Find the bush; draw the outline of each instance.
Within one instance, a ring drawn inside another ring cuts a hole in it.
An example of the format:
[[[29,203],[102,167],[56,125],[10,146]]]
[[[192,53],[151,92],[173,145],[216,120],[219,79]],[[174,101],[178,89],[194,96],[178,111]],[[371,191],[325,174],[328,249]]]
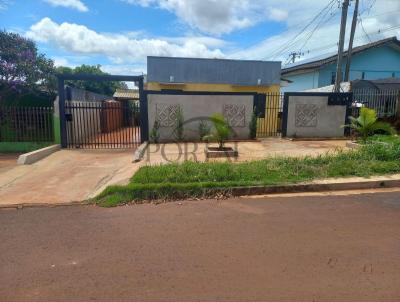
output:
[[[157,143],[159,142],[160,135],[159,130],[160,126],[160,122],[157,120],[155,120],[153,127],[150,133],[150,138],[152,142]]]
[[[216,113],[211,116],[210,120],[212,121],[214,127],[214,131],[209,135],[206,136],[202,139],[209,141],[214,141],[218,143],[219,149],[223,149],[224,146],[226,141],[229,137],[232,131],[227,121],[223,115],[219,113]]]
[[[257,121],[258,117],[254,109],[251,119],[251,120],[249,124],[250,135],[250,139],[255,139],[257,135]]]
[[[206,120],[201,120],[199,124],[199,135],[201,140],[204,140],[205,137],[209,135],[210,135],[211,129],[211,128],[208,124]]]
[[[175,136],[178,142],[179,141],[183,141],[184,139],[184,118],[182,110],[180,106],[177,112],[176,121],[176,123]]]

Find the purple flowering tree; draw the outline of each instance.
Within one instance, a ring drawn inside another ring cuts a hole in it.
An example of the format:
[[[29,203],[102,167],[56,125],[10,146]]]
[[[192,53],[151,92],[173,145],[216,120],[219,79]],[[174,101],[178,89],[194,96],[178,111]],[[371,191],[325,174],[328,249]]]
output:
[[[31,93],[35,91],[45,91],[53,95],[55,91],[54,71],[55,73],[54,63],[51,59],[47,59],[43,54],[39,54],[36,46],[34,42],[17,34],[4,31],[0,31],[0,100],[8,95],[13,94]]]

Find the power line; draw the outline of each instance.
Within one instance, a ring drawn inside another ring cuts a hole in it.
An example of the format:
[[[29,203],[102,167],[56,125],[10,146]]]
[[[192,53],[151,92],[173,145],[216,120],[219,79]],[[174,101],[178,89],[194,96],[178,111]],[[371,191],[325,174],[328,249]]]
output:
[[[368,39],[371,44],[372,41],[369,35],[366,31],[363,25],[362,20],[363,19],[359,18],[359,23],[361,28],[365,35]]]
[[[302,35],[327,9],[331,6],[331,4],[335,2],[337,0],[331,0],[326,6],[322,8],[320,12],[307,24],[292,38],[280,47],[274,51],[272,53],[269,57],[273,58],[284,51],[286,49],[290,47],[295,43],[297,42],[298,37]]]
[[[337,47],[337,43],[331,43],[333,44],[328,44],[324,46],[307,50],[305,52],[309,53],[314,52],[331,49],[331,48],[336,47]],[[380,34],[394,30],[400,28],[400,25],[395,25],[397,26],[392,26],[387,28],[381,29],[378,30],[378,31],[370,33],[369,34],[370,37],[375,35]],[[364,38],[365,36],[364,34],[363,36],[359,36],[354,39],[356,41],[358,41]]]
[[[328,12],[325,15],[315,27],[309,34],[305,41],[300,48],[300,52],[302,51],[305,46],[311,38],[315,32],[319,29],[322,24],[322,23],[326,23],[328,22],[335,17],[338,11],[337,11],[334,13],[330,11],[326,11]],[[331,13],[331,14],[328,19],[325,20],[325,18],[329,12]],[[332,10],[332,6],[331,9],[329,10]]]

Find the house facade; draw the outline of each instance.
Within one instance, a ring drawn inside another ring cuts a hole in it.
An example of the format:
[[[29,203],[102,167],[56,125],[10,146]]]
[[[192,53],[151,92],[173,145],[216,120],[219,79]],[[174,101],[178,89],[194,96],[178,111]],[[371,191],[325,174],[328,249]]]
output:
[[[147,57],[147,82],[144,88],[149,92],[157,92],[181,94],[227,94],[224,98],[233,100],[236,94],[249,94],[254,96],[252,97],[267,99],[266,94],[269,94],[268,99],[265,104],[265,113],[259,115],[258,124],[257,135],[276,135],[280,127],[280,100],[279,95],[281,84],[281,62],[275,61],[261,61],[239,60],[191,58],[158,57]],[[214,108],[217,102],[219,103],[218,108],[222,108],[226,105],[220,103],[224,97],[220,95],[218,102],[217,97],[210,98],[206,101],[197,100],[192,106],[192,109],[197,107],[197,113],[201,112],[205,115],[206,109]],[[247,117],[245,124],[247,128],[249,121]],[[192,101],[186,101],[185,106],[189,103]],[[254,110],[250,109],[250,115]]]
[[[147,58],[147,79],[146,90],[157,91],[165,90],[188,91],[215,92],[244,92],[267,93],[278,93],[280,90],[280,84],[281,62],[273,61],[259,61],[237,60],[215,59],[189,58],[163,57],[153,57],[151,56]]]
[[[352,58],[349,76],[349,81],[358,80],[373,80],[394,77],[400,78],[400,41],[395,37],[390,38],[378,41],[354,48]],[[290,92],[303,91],[328,86],[335,83],[337,59],[337,54],[333,54],[302,61],[289,65],[282,69],[282,76],[287,79],[293,82],[281,89],[284,92]],[[342,68],[344,74],[347,55],[347,51],[344,54],[344,62]]]

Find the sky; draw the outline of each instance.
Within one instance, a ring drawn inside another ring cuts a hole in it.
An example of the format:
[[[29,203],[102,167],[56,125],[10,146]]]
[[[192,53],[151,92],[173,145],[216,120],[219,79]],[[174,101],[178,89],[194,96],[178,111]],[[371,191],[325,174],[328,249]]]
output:
[[[225,58],[255,60],[272,60],[287,63],[291,52],[301,53],[297,61],[336,51],[339,33],[340,11],[340,1],[336,0],[0,0],[0,28],[18,33],[36,41],[40,52],[53,59],[56,65],[73,67],[83,64],[101,64],[103,70],[113,74],[133,75],[146,73],[146,56],[158,56]],[[396,35],[400,39],[400,0],[360,0],[360,14],[356,32],[355,44],[359,45]],[[353,0],[349,9],[347,32],[348,37],[354,4]]]

